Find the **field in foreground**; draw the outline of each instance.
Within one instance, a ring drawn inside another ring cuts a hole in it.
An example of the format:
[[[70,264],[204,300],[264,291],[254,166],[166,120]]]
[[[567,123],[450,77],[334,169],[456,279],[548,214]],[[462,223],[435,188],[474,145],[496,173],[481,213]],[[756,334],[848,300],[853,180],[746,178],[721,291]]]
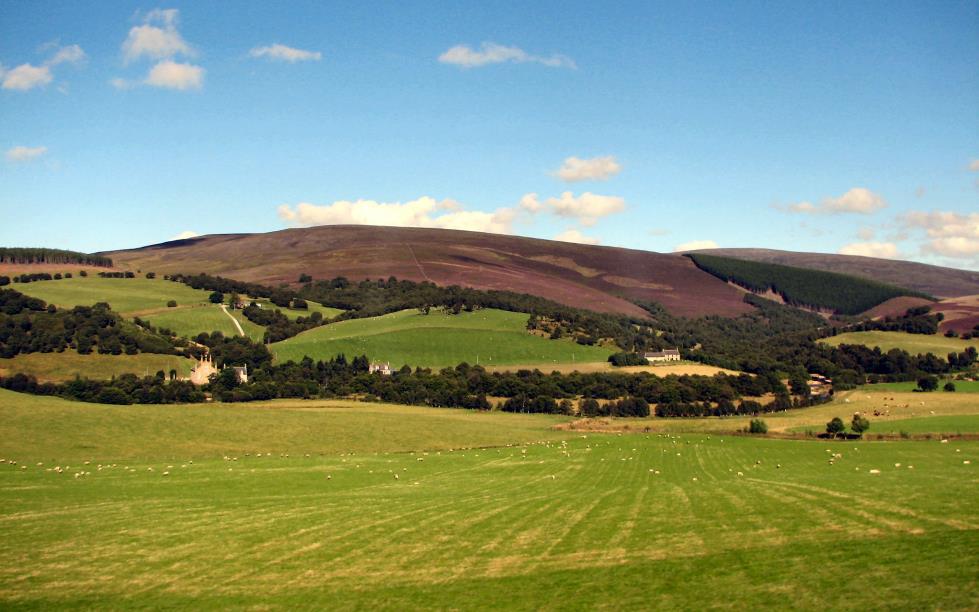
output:
[[[465,362],[487,366],[498,365],[588,362],[604,362],[613,350],[603,347],[578,345],[569,339],[551,340],[529,334],[526,329],[528,315],[491,309],[450,315],[434,310],[426,316],[415,310],[406,310],[372,318],[350,320],[319,327],[270,346],[277,361],[299,361],[307,355],[315,360],[332,358],[341,352],[349,357],[365,354],[375,361],[388,361],[395,369],[404,365],[431,367],[449,367]]]
[[[904,350],[913,355],[926,353],[930,352],[944,359],[949,352],[961,352],[970,346],[979,347],[979,340],[973,339],[968,341],[957,338],[947,338],[942,335],[911,334],[903,332],[864,331],[866,332],[850,332],[827,338],[821,341],[832,346],[838,346],[842,344],[852,344],[863,345],[871,348],[878,347],[885,352],[894,348]]]
[[[549,429],[560,418],[343,403],[277,402],[261,406],[107,407],[0,393],[0,457],[19,464],[0,463],[0,542],[0,600],[4,609],[39,608],[487,609],[650,608],[976,608],[979,498],[962,492],[976,489],[979,442],[826,442],[683,435],[583,435]],[[830,451],[843,455],[830,465]]]

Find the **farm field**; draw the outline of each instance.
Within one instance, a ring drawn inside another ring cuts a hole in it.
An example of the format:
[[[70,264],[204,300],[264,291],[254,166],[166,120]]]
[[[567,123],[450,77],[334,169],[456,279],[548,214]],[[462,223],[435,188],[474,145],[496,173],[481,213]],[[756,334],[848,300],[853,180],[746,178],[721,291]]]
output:
[[[682,362],[670,364],[639,366],[615,367],[606,361],[602,362],[550,364],[526,364],[485,367],[490,372],[508,372],[522,369],[539,370],[546,373],[557,371],[561,373],[571,373],[576,371],[581,373],[612,372],[633,374],[643,372],[650,373],[663,377],[671,375],[697,375],[712,376],[718,373],[724,373],[737,375],[739,372],[718,367],[691,362]]]
[[[238,331],[231,319],[222,310],[218,305],[209,304],[191,307],[161,310],[155,313],[140,317],[156,326],[170,329],[178,335],[191,338],[203,332],[221,331],[227,337],[239,335]],[[228,310],[229,314],[239,321],[247,336],[256,341],[261,341],[264,333],[264,327],[257,325],[246,318],[238,311]]]
[[[176,369],[179,377],[187,377],[194,366],[193,360],[177,356],[146,353],[135,355],[110,355],[94,353],[85,356],[71,350],[61,353],[36,353],[22,354],[9,359],[0,359],[0,377],[21,373],[32,375],[42,382],[56,382],[73,380],[76,376],[91,379],[107,379],[127,373],[131,373],[140,376],[152,375],[161,370],[168,374],[171,369]]]
[[[976,551],[979,546],[979,498],[961,493],[975,487],[979,442],[837,442],[742,438],[702,435],[584,435],[550,429],[561,418],[330,402],[275,402],[260,406],[98,406],[0,392],[0,488],[4,502],[0,509],[0,601],[5,609],[122,608],[549,609],[615,607],[624,609],[675,608],[976,608]],[[830,451],[843,454],[831,465]]]
[[[284,315],[293,320],[299,317],[307,317],[314,312],[320,312],[325,320],[331,319],[341,314],[344,310],[323,306],[318,303],[307,300],[308,309],[302,310],[281,307],[274,304],[268,299],[263,298],[255,300],[263,309],[280,310]]]
[[[950,352],[960,352],[971,346],[979,348],[979,340],[973,339],[967,341],[956,338],[947,338],[942,335],[911,334],[902,332],[866,331],[864,332],[850,332],[824,339],[819,341],[832,346],[838,346],[842,344],[858,344],[870,347],[879,347],[885,352],[893,348],[902,349],[913,355],[926,353],[930,352],[943,359]]]
[[[27,295],[36,297],[59,307],[70,308],[77,305],[91,305],[98,302],[108,302],[115,312],[125,316],[139,315],[146,311],[166,308],[167,301],[176,300],[179,306],[207,304],[209,292],[193,289],[184,284],[160,279],[134,278],[130,279],[100,278],[90,271],[90,276],[48,281],[14,284],[9,287]]]
[[[909,419],[902,419],[879,422],[875,429],[876,433],[899,433],[903,432],[912,433],[958,434],[973,433],[979,433],[979,414],[959,415],[933,416]]]
[[[879,383],[862,387],[862,389],[870,391],[890,391],[913,392],[917,387],[917,382],[913,381],[905,381],[907,382],[883,383]],[[952,382],[955,386],[957,393],[979,393],[979,381],[967,381],[948,379],[940,379],[938,389],[941,390],[945,383]]]
[[[848,424],[855,412],[866,415],[872,424],[867,436],[889,431],[881,428],[889,421],[924,418],[938,416],[966,416],[979,415],[979,399],[976,395],[938,392],[922,393],[883,391],[872,391],[865,387],[856,390],[838,393],[834,402],[811,407],[761,415],[771,433],[812,431],[815,435],[826,430],[824,425],[834,417],[840,417]],[[640,419],[634,418],[583,420],[564,426],[576,431],[598,430],[613,431],[647,431],[655,433],[684,433],[691,432],[720,434],[745,430],[753,416],[681,418],[662,418]],[[876,409],[881,416],[873,415]]]
[[[465,362],[487,366],[524,364],[605,362],[613,351],[605,347],[579,345],[569,339],[551,340],[529,334],[526,330],[528,315],[491,309],[450,315],[435,311],[426,316],[415,310],[405,310],[374,318],[343,321],[314,329],[270,346],[277,361],[298,361],[307,355],[315,360],[332,358],[341,352],[349,357],[365,354],[375,361],[388,361],[395,369],[405,365],[428,367],[450,367]]]

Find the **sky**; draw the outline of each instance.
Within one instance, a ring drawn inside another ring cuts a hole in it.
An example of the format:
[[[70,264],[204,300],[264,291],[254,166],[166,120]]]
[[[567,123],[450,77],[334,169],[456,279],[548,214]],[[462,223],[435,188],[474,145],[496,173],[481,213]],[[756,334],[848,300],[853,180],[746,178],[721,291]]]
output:
[[[467,229],[666,252],[701,247],[753,247],[888,257],[979,270],[979,2],[646,2],[175,2],[3,2],[0,6],[0,245],[57,247],[89,252],[135,247],[198,234],[256,232],[334,223],[363,223]]]

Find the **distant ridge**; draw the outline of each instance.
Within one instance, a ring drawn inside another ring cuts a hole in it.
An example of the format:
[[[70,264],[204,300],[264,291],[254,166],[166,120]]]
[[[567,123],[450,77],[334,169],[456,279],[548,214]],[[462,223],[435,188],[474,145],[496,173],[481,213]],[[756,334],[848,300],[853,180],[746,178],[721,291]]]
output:
[[[848,255],[813,253],[751,248],[719,248],[721,249],[698,250],[692,252],[726,257],[848,274],[894,285],[942,298],[979,294],[979,272],[975,272],[914,262]]]
[[[686,316],[715,315],[732,316],[751,311],[739,290],[700,270],[686,256],[456,230],[362,226],[357,225],[291,229],[261,234],[232,234],[204,236],[108,253],[119,266],[162,274],[204,272],[252,282],[296,284],[301,273],[320,280],[343,276],[355,280],[395,277],[444,285],[458,284],[483,289],[509,290],[544,297],[562,303],[598,311],[644,317],[647,313],[631,300],[656,301],[675,314]]]

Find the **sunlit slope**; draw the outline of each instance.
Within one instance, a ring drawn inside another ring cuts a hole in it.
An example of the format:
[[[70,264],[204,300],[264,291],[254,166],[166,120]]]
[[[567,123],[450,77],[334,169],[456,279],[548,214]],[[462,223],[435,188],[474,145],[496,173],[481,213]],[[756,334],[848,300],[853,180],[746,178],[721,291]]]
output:
[[[428,367],[454,366],[462,362],[484,365],[538,364],[605,361],[614,350],[604,347],[579,345],[568,339],[552,340],[529,334],[525,328],[529,315],[490,309],[452,315],[433,310],[428,316],[416,310],[406,310],[379,317],[344,321],[314,329],[270,346],[278,361],[299,360],[306,356],[316,359],[329,359],[341,353],[349,357],[365,354],[373,360],[389,362],[396,368],[404,365]]]

